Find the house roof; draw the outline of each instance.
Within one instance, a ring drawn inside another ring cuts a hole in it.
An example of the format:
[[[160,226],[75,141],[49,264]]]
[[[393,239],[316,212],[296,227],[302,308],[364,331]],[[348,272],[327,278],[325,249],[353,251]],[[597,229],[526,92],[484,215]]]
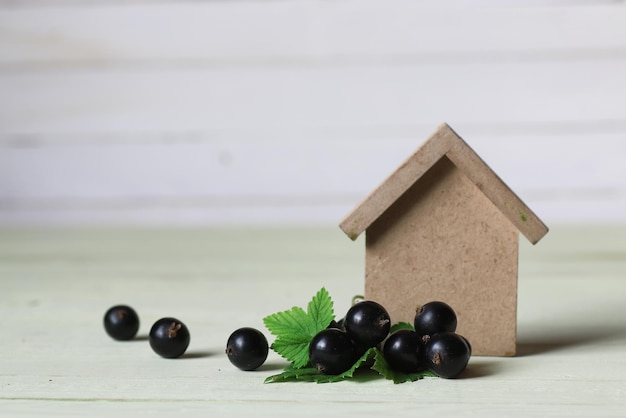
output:
[[[532,211],[496,174],[469,146],[460,136],[444,123],[403,163],[381,184],[340,222],[340,227],[353,241],[378,218],[440,159],[446,156],[472,182],[481,190],[484,194],[533,245],[548,232],[548,228]]]

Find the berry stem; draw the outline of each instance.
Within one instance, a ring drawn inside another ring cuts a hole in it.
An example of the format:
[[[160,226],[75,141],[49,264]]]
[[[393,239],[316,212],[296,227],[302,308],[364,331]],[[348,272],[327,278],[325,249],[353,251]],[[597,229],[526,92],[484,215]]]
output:
[[[352,306],[364,300],[365,299],[363,295],[356,295],[352,297],[351,304]]]
[[[168,338],[175,338],[177,334],[178,330],[180,330],[181,326],[181,324],[176,324],[178,323],[173,322],[168,329]]]

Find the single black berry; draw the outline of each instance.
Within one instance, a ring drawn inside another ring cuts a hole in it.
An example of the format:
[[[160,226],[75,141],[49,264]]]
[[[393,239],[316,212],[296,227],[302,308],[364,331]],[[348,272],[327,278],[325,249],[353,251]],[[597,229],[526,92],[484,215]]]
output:
[[[119,305],[111,307],[105,314],[103,322],[106,331],[109,336],[116,340],[130,340],[134,338],[138,331],[140,323],[139,318],[135,310],[128,306],[124,305]]]
[[[405,329],[397,331],[388,337],[384,345],[383,354],[390,368],[397,371],[405,373],[413,373],[425,369],[424,362],[424,356],[425,346],[422,342],[421,336],[414,331]]]
[[[309,356],[311,364],[322,374],[333,375],[340,374],[348,370],[358,360],[356,347],[346,332],[340,330],[335,328],[327,328],[314,336],[309,345]]]
[[[181,356],[186,350],[190,342],[190,334],[188,328],[180,320],[173,318],[167,317],[160,319],[153,324],[149,334],[149,342],[152,349],[159,355],[166,358],[176,358]]]
[[[453,332],[445,332],[432,335],[426,345],[425,353],[426,367],[440,377],[447,378],[453,378],[458,376],[466,367],[471,355],[471,350],[465,338]]]
[[[379,304],[373,301],[361,301],[352,306],[348,311],[344,320],[344,324],[346,331],[351,339],[358,345],[364,348],[374,347],[385,339],[389,332],[391,324],[390,317],[385,308]]]
[[[453,309],[446,303],[437,301],[433,301],[419,307],[416,311],[416,315],[414,321],[414,328],[417,333],[423,335],[430,335],[442,332],[455,332],[457,325],[457,316]]]
[[[340,319],[336,321],[338,328],[345,331],[345,318],[340,318]]]
[[[239,369],[247,371],[254,370],[261,366],[265,361],[268,355],[269,348],[267,339],[262,332],[254,328],[245,327],[236,330],[231,334],[227,342],[226,353],[231,363]]]
[[[471,357],[472,351],[472,347],[468,339],[461,335],[459,335],[466,343],[469,349],[469,353]]]

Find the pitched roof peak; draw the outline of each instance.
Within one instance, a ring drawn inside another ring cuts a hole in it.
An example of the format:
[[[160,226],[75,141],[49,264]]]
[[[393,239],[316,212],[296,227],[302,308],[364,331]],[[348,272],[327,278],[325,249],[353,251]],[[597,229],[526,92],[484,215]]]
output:
[[[361,234],[440,159],[446,156],[473,183],[480,189],[483,193],[531,243],[535,244],[548,232],[548,228],[471,148],[451,127],[444,123],[380,185],[347,215],[340,224],[340,228],[353,240]]]

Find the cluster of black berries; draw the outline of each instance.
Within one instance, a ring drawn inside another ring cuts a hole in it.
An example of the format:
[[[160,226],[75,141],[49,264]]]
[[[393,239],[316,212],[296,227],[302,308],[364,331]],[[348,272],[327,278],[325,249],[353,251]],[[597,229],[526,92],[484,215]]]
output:
[[[176,358],[182,356],[188,348],[190,341],[190,334],[188,329],[184,323],[175,318],[165,317],[156,321],[151,328],[149,335],[149,343],[154,352],[163,357],[168,358]],[[139,329],[140,322],[139,317],[134,309],[126,305],[116,305],[107,310],[104,317],[104,326],[106,331],[109,336],[116,340],[124,341],[133,339],[136,335]]]
[[[457,324],[456,314],[450,306],[442,302],[430,302],[417,309],[414,321],[414,330],[402,329],[389,335],[391,324],[390,316],[384,307],[373,301],[363,301],[353,305],[342,320],[333,322],[324,330],[315,335],[309,345],[309,356],[311,364],[322,374],[335,375],[348,371],[369,348],[383,345],[382,352],[390,368],[399,372],[412,373],[428,370],[441,377],[454,378],[464,370],[471,355],[471,344],[462,336],[455,333]],[[269,348],[267,340],[263,333],[254,328],[244,327],[234,331],[227,340],[226,354],[233,365],[243,370],[255,370],[267,360]],[[174,318],[166,317],[154,322],[149,334],[149,343],[154,352],[165,358],[176,358],[182,356],[189,346],[190,334],[185,324]],[[104,326],[107,333],[116,340],[132,340],[139,330],[139,318],[135,310],[125,305],[115,305],[104,314]]]
[[[465,369],[471,354],[471,346],[465,338],[455,333],[457,322],[456,313],[444,302],[431,302],[422,306],[417,310],[414,322],[414,330],[402,329],[389,335],[391,323],[389,315],[384,307],[373,301],[362,301],[352,306],[342,320],[330,324],[328,328],[318,333],[312,340],[309,347],[309,356],[312,364],[322,374],[340,374],[349,369],[368,348],[375,347],[384,342],[382,352],[390,368],[403,373],[412,373],[428,370],[441,377],[450,378],[456,377]]]
[[[406,372],[413,372],[426,369],[444,378],[453,378],[458,376],[466,367],[470,358],[472,349],[468,340],[459,334],[455,333],[457,325],[457,316],[453,309],[444,302],[434,301],[421,306],[417,309],[414,321],[414,330],[400,330],[391,335],[386,342],[383,349],[383,353],[390,367],[396,370]]]
[[[253,370],[261,366],[265,361],[268,355],[269,347],[266,337],[257,329],[245,327],[238,329],[232,333],[227,342],[226,353],[232,364],[243,370]],[[190,332],[184,323],[175,318],[167,317],[154,322],[149,334],[149,343],[154,352],[165,358],[178,358],[184,354],[190,344]],[[135,337],[139,329],[139,317],[134,309],[126,305],[118,305],[111,307],[104,315],[104,327],[109,336],[117,340],[130,340]]]
[[[389,315],[384,307],[374,301],[363,301],[355,304],[349,309],[344,318],[337,322],[333,321],[327,329],[321,331],[313,337],[309,345],[309,356],[311,364],[322,374],[335,375],[346,371],[370,348],[376,346],[386,338],[390,331],[391,323]]]

